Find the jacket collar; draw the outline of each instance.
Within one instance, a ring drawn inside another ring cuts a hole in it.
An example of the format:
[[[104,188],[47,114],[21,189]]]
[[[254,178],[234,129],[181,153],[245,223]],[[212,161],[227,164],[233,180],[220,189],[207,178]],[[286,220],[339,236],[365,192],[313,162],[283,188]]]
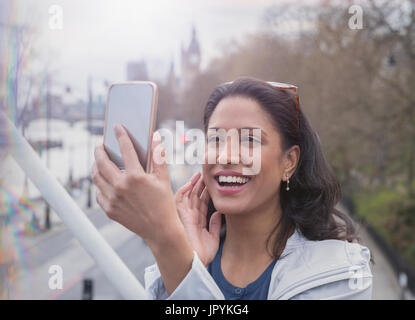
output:
[[[307,240],[298,227],[296,227],[293,233],[287,240],[285,248],[286,249],[282,252],[285,253],[286,250],[297,247],[303,245],[306,240],[307,242]]]

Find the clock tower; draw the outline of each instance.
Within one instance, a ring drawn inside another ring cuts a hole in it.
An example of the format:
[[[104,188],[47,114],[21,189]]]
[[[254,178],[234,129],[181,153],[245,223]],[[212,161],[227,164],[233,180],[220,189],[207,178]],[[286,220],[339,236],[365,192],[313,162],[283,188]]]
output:
[[[181,68],[182,68],[181,72],[182,88],[188,86],[193,80],[195,76],[199,73],[200,69],[200,64],[201,58],[199,42],[197,38],[196,30],[194,26],[192,28],[192,35],[190,43],[187,49],[184,48],[182,43],[181,50]]]

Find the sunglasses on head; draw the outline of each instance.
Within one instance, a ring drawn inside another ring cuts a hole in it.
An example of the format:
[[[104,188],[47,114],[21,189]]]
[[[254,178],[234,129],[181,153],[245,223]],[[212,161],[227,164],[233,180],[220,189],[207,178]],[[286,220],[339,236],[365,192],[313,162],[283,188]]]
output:
[[[299,128],[299,96],[297,90],[298,92],[298,86],[297,86],[290,84],[278,82],[266,81],[266,83],[277,89],[284,90],[290,90],[293,92],[294,92],[296,100],[296,116],[298,128]],[[229,81],[231,82],[227,82],[223,83],[223,85],[227,85],[233,83],[233,81]]]

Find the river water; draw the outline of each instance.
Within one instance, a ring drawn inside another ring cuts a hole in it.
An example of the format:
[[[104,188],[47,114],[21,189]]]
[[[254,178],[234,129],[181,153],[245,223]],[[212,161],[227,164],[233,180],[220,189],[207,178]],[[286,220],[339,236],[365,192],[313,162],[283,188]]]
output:
[[[49,170],[64,186],[68,183],[71,167],[73,180],[77,180],[85,177],[91,174],[91,170],[94,160],[94,150],[96,146],[103,142],[103,135],[91,135],[87,129],[87,121],[81,121],[77,122],[72,125],[64,120],[54,119],[50,119],[49,124],[50,129],[49,139],[53,141],[61,141],[63,146],[49,149]],[[3,161],[2,168],[0,172],[0,179],[3,185],[13,189],[16,194],[21,195],[25,188],[25,180],[27,181],[27,190],[29,198],[37,198],[41,196],[37,188],[27,179],[25,179],[25,174],[19,167],[12,157],[8,156]],[[169,171],[173,190],[175,190],[186,182],[195,171],[200,170],[200,165],[191,166],[187,165],[169,165]],[[25,139],[33,141],[46,140],[46,119],[39,119],[30,122],[25,131]],[[45,149],[39,155],[43,163],[47,165],[47,154]]]
[[[72,125],[66,121],[55,119],[51,119],[49,123],[50,129],[49,139],[55,141],[61,141],[63,146],[49,149],[49,168],[52,174],[63,184],[68,183],[70,168],[72,168],[72,175],[74,180],[87,176],[90,172],[94,159],[94,147],[103,141],[102,135],[91,135],[86,128],[87,124],[85,120],[77,122]],[[0,178],[5,186],[13,189],[17,194],[21,194],[24,188],[25,182],[25,175],[14,160],[9,156],[3,160],[2,169],[0,173]],[[31,122],[25,130],[25,138],[32,141],[46,140],[46,119],[39,119]],[[27,189],[29,198],[38,198],[40,194],[36,187],[28,180]],[[47,165],[47,154],[45,149],[39,155],[43,163]]]

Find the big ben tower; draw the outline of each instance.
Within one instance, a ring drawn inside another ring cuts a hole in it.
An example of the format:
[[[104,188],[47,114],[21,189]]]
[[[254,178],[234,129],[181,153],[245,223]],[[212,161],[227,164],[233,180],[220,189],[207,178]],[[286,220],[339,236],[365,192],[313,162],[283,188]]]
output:
[[[182,81],[182,88],[187,87],[193,80],[200,70],[200,65],[201,57],[199,43],[197,38],[196,31],[195,27],[193,25],[192,30],[192,37],[189,45],[187,50],[181,47],[181,61],[182,73],[181,77]]]

